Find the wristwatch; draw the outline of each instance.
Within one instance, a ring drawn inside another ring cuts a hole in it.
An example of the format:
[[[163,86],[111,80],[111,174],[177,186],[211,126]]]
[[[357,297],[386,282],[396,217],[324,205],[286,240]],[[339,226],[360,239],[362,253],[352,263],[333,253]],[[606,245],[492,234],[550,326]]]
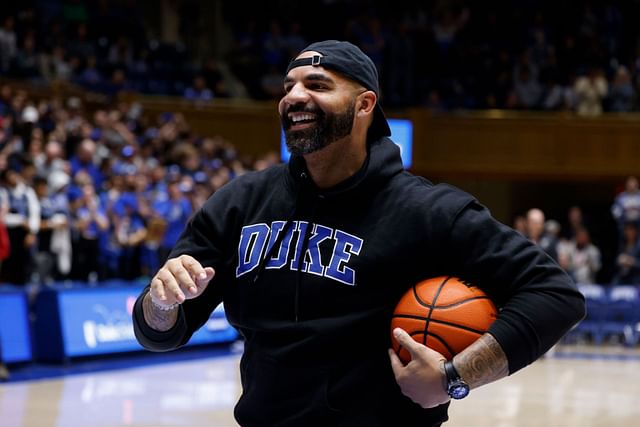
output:
[[[444,366],[445,373],[446,377],[446,390],[448,394],[451,398],[456,400],[461,399],[465,397],[469,394],[470,389],[468,384],[462,379],[457,371],[454,366],[452,361],[445,361]]]

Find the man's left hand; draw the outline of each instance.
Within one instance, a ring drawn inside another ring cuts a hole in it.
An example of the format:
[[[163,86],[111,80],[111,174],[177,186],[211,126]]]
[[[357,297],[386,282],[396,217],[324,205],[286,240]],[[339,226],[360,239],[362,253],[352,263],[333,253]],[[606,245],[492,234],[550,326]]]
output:
[[[417,342],[406,332],[397,327],[393,332],[396,339],[410,354],[412,360],[405,366],[393,349],[389,349],[391,364],[397,382],[401,389],[402,393],[424,408],[431,408],[449,402],[450,398],[444,388],[445,380],[444,363],[447,359],[441,354]]]

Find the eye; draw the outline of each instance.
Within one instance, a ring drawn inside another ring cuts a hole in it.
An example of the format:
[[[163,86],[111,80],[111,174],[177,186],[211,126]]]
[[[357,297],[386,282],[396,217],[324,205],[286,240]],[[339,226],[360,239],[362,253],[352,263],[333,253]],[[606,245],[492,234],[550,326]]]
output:
[[[315,83],[310,83],[308,86],[308,88],[315,91],[320,91],[328,89],[326,88],[328,87],[324,84],[320,83],[317,83],[313,82]]]

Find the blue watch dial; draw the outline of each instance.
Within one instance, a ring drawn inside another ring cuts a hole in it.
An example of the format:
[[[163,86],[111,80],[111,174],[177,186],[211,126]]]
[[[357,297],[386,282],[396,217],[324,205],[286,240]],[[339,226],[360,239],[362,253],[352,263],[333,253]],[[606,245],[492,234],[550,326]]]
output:
[[[464,383],[454,384],[449,387],[448,393],[451,398],[456,399],[461,399],[465,397],[469,394],[469,386]]]

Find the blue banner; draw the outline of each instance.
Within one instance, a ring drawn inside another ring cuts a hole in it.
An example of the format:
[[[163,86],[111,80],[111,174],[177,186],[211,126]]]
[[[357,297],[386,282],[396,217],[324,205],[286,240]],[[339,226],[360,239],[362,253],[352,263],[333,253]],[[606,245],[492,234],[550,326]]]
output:
[[[143,350],[135,339],[131,317],[134,304],[141,289],[133,286],[124,287],[104,287],[61,289],[53,291],[44,291],[38,301],[38,320],[36,326],[38,341],[38,358],[42,360],[61,360],[68,357],[83,356]],[[223,308],[219,307],[212,314],[209,320],[190,340],[189,345],[231,341],[237,337],[237,332],[226,321]]]
[[[0,290],[0,344],[1,358],[5,363],[20,362],[31,360],[32,356],[31,337],[30,333],[27,296],[24,290],[10,287],[3,285],[4,289]]]

